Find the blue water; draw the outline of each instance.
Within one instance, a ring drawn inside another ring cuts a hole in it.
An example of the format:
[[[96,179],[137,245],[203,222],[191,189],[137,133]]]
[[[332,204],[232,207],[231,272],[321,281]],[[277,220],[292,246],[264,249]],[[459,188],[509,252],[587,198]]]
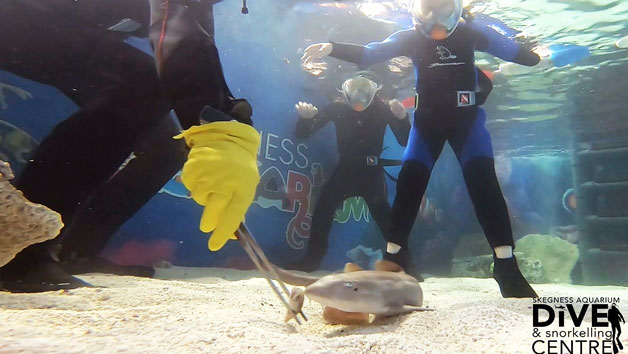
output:
[[[553,227],[575,224],[575,215],[563,207],[562,194],[573,185],[571,150],[584,135],[593,140],[609,138],[618,143],[628,142],[628,87],[626,83],[628,50],[615,47],[614,42],[627,35],[628,2],[606,0],[588,1],[504,0],[473,4],[473,9],[506,23],[543,48],[553,48],[555,60],[561,54],[555,49],[572,45],[587,49],[588,57],[581,49],[556,63],[523,70],[509,68],[501,61],[483,54],[477,55],[477,65],[494,74],[494,91],[485,105],[502,187],[509,206],[516,238],[531,233],[550,233]],[[327,68],[316,76],[302,70],[299,59],[304,48],[311,44],[330,40],[362,44],[381,39],[409,24],[400,1],[328,2],[258,0],[249,2],[250,13],[242,16],[239,1],[225,0],[216,6],[216,38],[227,81],[234,95],[247,98],[254,108],[255,127],[263,134],[259,160],[261,173],[277,171],[287,191],[301,183],[315,189],[313,167],[320,166],[328,177],[337,162],[334,129],[330,125],[308,139],[297,139],[293,133],[297,118],[293,105],[300,100],[322,107],[333,100],[341,83],[356,70],[355,66],[330,58],[326,60]],[[170,260],[176,264],[194,266],[221,266],[245,263],[245,255],[234,241],[216,254],[206,250],[207,237],[197,229],[201,208],[185,196],[185,191],[173,180],[115,235],[106,252],[113,255],[131,240],[147,246],[166,239],[175,250]],[[480,231],[463,183],[460,170],[450,149],[446,148],[434,171],[426,196],[444,214],[444,220],[437,224],[430,220],[416,227],[413,236],[416,254],[425,253],[423,242],[433,239],[451,240],[435,243],[446,256],[459,236]],[[307,222],[311,216],[310,195],[286,207],[260,199],[248,210],[247,223],[274,262],[283,265],[299,258],[307,238]],[[8,107],[0,112],[0,118],[26,131],[39,142],[52,128],[76,109],[73,103],[54,89],[0,71],[0,82],[17,86],[32,93],[34,98],[23,100],[5,91]],[[332,229],[329,249],[323,268],[335,269],[348,260],[346,252],[360,245],[376,249],[383,247],[380,233],[361,201],[353,201],[353,213],[349,201]],[[371,68],[384,79],[383,97],[403,100],[413,93],[412,70],[397,62],[381,64]],[[383,157],[399,158],[403,151],[388,130],[384,144],[387,148]],[[394,181],[388,178],[389,202],[394,198]],[[397,176],[398,168],[386,168],[392,176]],[[22,164],[12,161],[18,173]],[[130,43],[143,47],[142,41]]]

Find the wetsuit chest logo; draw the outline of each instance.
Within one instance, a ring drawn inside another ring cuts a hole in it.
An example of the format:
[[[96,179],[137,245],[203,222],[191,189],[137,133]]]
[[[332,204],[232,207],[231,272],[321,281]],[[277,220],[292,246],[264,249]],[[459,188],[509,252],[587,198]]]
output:
[[[434,62],[428,65],[428,68],[448,66],[455,66],[464,65],[465,63],[464,61],[460,62],[453,62],[449,60],[454,60],[458,58],[458,56],[454,54],[446,47],[442,45],[437,45],[435,48],[435,52],[438,56],[438,62]],[[436,59],[436,57],[432,57],[435,59]]]
[[[441,56],[440,57],[439,59],[442,60],[455,59],[458,57],[457,56],[452,54],[449,49],[443,46],[439,45],[440,46],[436,46],[436,53]]]

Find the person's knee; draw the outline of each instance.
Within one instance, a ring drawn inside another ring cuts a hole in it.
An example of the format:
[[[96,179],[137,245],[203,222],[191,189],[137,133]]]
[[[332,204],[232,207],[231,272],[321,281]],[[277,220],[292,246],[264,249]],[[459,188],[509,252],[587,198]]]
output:
[[[398,177],[397,188],[398,193],[401,191],[412,191],[420,189],[422,184],[428,182],[426,181],[429,177],[430,171],[428,167],[423,163],[419,161],[413,160],[409,160],[404,162],[404,163]]]
[[[494,161],[494,157],[484,156],[476,156],[465,163],[462,167],[463,174],[467,182],[467,183],[480,182],[484,183],[488,181],[489,182],[497,182],[497,177],[495,172]]]

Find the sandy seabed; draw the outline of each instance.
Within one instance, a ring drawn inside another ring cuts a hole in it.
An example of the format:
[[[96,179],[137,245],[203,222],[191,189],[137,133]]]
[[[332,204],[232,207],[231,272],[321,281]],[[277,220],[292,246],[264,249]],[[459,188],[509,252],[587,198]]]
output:
[[[422,285],[426,305],[437,310],[432,312],[419,312],[378,320],[367,326],[329,326],[322,321],[322,305],[306,300],[304,310],[310,320],[299,327],[294,322],[284,323],[284,309],[266,282],[257,272],[207,268],[174,268],[158,269],[155,279],[90,274],[80,277],[98,287],[34,294],[13,294],[0,292],[0,353],[250,353],[532,353],[532,299],[502,299],[493,279],[443,278],[428,278]],[[590,287],[556,284],[534,285],[540,296],[564,296],[619,297],[623,301],[619,307],[628,316],[628,287]],[[623,342],[627,344],[626,335],[622,333]]]

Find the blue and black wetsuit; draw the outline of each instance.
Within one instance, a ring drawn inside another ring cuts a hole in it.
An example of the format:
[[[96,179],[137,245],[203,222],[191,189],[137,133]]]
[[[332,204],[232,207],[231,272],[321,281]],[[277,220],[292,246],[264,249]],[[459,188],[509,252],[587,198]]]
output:
[[[415,219],[433,167],[446,141],[451,145],[461,165],[466,183],[479,220],[492,247],[514,245],[507,209],[495,174],[491,139],[485,127],[485,111],[477,105],[483,101],[474,102],[474,93],[477,88],[478,78],[474,63],[474,51],[479,50],[492,54],[502,59],[531,67],[539,62],[539,56],[487,27],[470,22],[462,24],[445,40],[433,40],[425,36],[417,29],[409,29],[396,32],[383,41],[362,46],[334,43],[331,56],[365,66],[400,56],[410,57],[414,63],[417,79],[418,108],[415,112],[414,122],[403,158],[404,162],[399,176],[391,223],[390,240],[407,250],[409,234]]]

